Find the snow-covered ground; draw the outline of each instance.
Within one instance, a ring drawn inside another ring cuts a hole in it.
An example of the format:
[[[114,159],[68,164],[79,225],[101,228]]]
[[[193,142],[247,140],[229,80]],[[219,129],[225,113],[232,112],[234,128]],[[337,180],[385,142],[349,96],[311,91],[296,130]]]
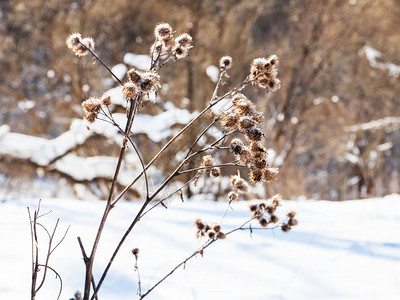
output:
[[[277,230],[254,231],[252,235],[247,231],[236,232],[224,240],[218,241],[205,250],[204,257],[198,256],[187,263],[185,270],[180,269],[151,293],[148,299],[312,299],[400,299],[400,195],[392,195],[384,198],[341,202],[313,201],[284,201],[280,209],[282,214],[291,209],[297,210],[298,226],[288,234]],[[118,256],[101,291],[101,299],[137,299],[137,274],[134,270],[134,258],[130,251],[136,247],[140,248],[139,265],[143,293],[184,258],[204,242],[195,239],[195,229],[191,224],[197,217],[209,223],[219,222],[227,204],[204,201],[187,201],[183,203],[176,198],[166,209],[162,207],[153,210],[140,221]],[[84,275],[83,264],[76,237],[81,236],[85,245],[89,247],[105,202],[62,199],[42,199],[42,213],[52,209],[52,213],[42,218],[41,222],[51,229],[56,219],[60,218],[60,232],[70,224],[71,228],[65,240],[52,256],[50,265],[61,274],[63,281],[63,291],[61,299],[69,299],[77,289],[81,289]],[[0,299],[28,299],[30,294],[31,247],[27,207],[36,208],[37,200],[24,200],[8,199],[0,202]],[[138,210],[139,203],[125,202],[119,204],[111,214],[102,239],[96,259],[95,274],[97,279],[124,229]],[[225,231],[235,228],[249,217],[248,202],[236,202],[221,225]],[[58,282],[51,273],[45,285],[39,293],[37,299],[56,299]]]

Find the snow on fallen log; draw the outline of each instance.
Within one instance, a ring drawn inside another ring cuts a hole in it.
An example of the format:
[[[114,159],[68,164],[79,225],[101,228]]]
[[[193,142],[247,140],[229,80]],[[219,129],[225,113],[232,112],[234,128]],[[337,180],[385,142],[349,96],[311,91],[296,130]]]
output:
[[[400,126],[400,117],[384,117],[386,118],[371,121],[366,123],[363,123],[346,127],[346,131],[349,132],[356,132],[360,131],[373,130],[390,127],[395,126]]]

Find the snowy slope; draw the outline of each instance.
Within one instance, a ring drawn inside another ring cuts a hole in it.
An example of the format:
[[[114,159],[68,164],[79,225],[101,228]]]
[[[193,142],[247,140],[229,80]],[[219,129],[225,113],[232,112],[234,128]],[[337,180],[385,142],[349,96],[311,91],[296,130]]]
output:
[[[250,238],[249,232],[238,232],[231,235],[225,240],[219,241],[206,250],[203,257],[199,256],[187,263],[185,270],[179,270],[157,288],[147,299],[335,299],[400,299],[400,195],[392,195],[381,199],[358,200],[343,202],[311,201],[286,201],[281,208],[282,214],[291,209],[297,210],[299,225],[292,232],[284,233],[279,230],[255,231]],[[130,250],[135,247],[140,247],[139,264],[143,292],[148,289],[179,262],[202,243],[194,238],[195,229],[190,224],[198,217],[210,223],[220,221],[227,204],[204,201],[187,201],[183,203],[177,198],[169,206],[168,210],[162,207],[154,210],[144,217],[121,251],[102,290],[100,299],[136,299],[137,275],[133,268],[134,260]],[[69,299],[77,289],[81,289],[84,269],[76,237],[81,236],[85,245],[90,244],[105,202],[61,199],[42,199],[42,211],[53,210],[51,214],[43,218],[42,222],[51,228],[57,218],[61,219],[60,230],[71,224],[71,228],[65,241],[55,253],[50,264],[63,276],[64,288],[61,299]],[[0,269],[0,299],[28,299],[30,286],[30,239],[26,206],[34,207],[37,200],[3,200],[0,204]],[[97,257],[95,278],[99,277],[100,270],[105,264],[118,238],[139,207],[139,203],[126,202],[119,204],[111,214]],[[234,212],[230,210],[221,227],[226,231],[240,224],[249,217],[248,202],[238,202],[233,204]],[[37,299],[55,299],[58,283],[51,275],[46,285],[39,293]]]

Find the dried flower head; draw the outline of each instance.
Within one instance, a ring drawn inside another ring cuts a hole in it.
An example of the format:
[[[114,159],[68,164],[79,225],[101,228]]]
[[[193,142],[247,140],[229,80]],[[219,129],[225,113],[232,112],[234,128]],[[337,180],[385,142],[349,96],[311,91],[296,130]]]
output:
[[[202,161],[201,165],[207,167],[214,166],[215,164],[214,159],[211,155],[207,155],[202,157]]]
[[[202,219],[196,219],[195,222],[195,224],[198,230],[203,230],[205,228],[205,224],[200,220]]]
[[[288,222],[289,225],[291,226],[295,226],[299,223],[298,222],[296,219],[292,218],[290,218]]]
[[[232,57],[228,56],[224,56],[220,59],[219,64],[220,70],[223,71],[230,69],[232,65]]]
[[[279,172],[279,169],[277,168],[266,168],[264,171],[264,180],[268,183],[272,183],[277,180],[277,176]]]
[[[277,65],[279,64],[279,60],[276,55],[272,55],[267,58],[258,58],[254,59],[251,65],[250,70],[250,79],[254,81],[253,84],[257,84],[260,88],[265,89],[269,92],[274,92],[280,89],[280,82],[277,78]]]
[[[218,233],[219,232],[221,231],[221,226],[217,224],[215,224],[212,226],[212,230],[213,230]]]
[[[251,142],[250,147],[249,147],[251,152],[253,156],[258,157],[264,157],[267,151],[267,149],[261,144],[257,142]]]
[[[230,202],[233,201],[237,200],[239,196],[237,192],[233,191],[230,191],[228,194],[228,198]]]
[[[262,227],[266,227],[268,225],[268,221],[264,218],[260,218],[259,221],[259,222],[261,226]]]
[[[142,79],[139,84],[141,92],[144,94],[150,94],[148,93],[153,92],[157,93],[159,87],[160,88],[161,86],[159,80],[160,80],[160,76],[156,73],[152,71],[148,71],[141,74],[143,75]]]
[[[143,74],[141,72],[133,68],[127,72],[127,74],[129,81],[135,84],[140,84],[141,80],[142,82]]]
[[[271,215],[270,216],[269,222],[272,223],[276,223],[280,220],[279,219],[276,215],[273,214]]]
[[[263,174],[261,170],[257,169],[250,171],[249,175],[250,179],[251,182],[254,183],[261,182],[263,177]]]
[[[162,40],[169,37],[172,33],[172,27],[167,23],[159,23],[155,28],[154,33],[156,38],[160,40]]]
[[[189,34],[185,33],[184,33],[175,38],[175,44],[178,45],[183,48],[190,49],[191,47],[192,42],[192,38]]]
[[[217,234],[217,238],[220,239],[225,239],[226,238],[226,234],[222,232],[218,232]]]
[[[257,123],[258,122],[254,121],[252,117],[248,116],[242,116],[239,118],[238,125],[239,130],[244,131],[252,127],[254,127]]]
[[[180,45],[175,43],[173,47],[172,48],[172,54],[175,60],[180,59],[181,59],[187,56],[189,51],[189,48],[183,47]]]
[[[111,97],[109,95],[105,94],[101,97],[102,105],[107,106],[111,105]]]
[[[236,113],[228,113],[230,114],[226,114],[221,120],[221,123],[223,127],[229,130],[233,129],[236,126],[239,119],[239,115]]]
[[[214,167],[212,168],[211,168],[210,172],[210,176],[213,177],[219,177],[221,175],[221,171],[219,167]]]
[[[290,225],[286,224],[283,224],[281,227],[281,228],[283,232],[287,232],[291,230],[291,229]]]
[[[127,99],[131,99],[132,98],[139,93],[139,90],[137,85],[131,82],[128,82],[124,84],[122,91],[125,95]]]
[[[252,127],[248,129],[247,129],[245,133],[246,133],[246,138],[251,141],[260,141],[262,139],[263,135],[263,133],[260,128],[256,127]]]
[[[243,141],[237,138],[234,139],[233,138],[230,144],[230,148],[231,152],[235,154],[236,155],[240,155],[245,148]]]
[[[208,238],[213,239],[215,238],[217,234],[214,230],[211,229],[207,231],[207,234]]]
[[[287,213],[287,217],[292,218],[294,218],[296,214],[296,212],[294,211],[290,211]]]
[[[135,248],[131,250],[132,254],[135,256],[137,256],[139,252],[139,248]]]
[[[231,182],[232,186],[234,186],[238,191],[243,192],[247,192],[248,190],[248,185],[246,181],[238,175],[235,175],[231,176]]]
[[[252,204],[248,206],[250,207],[249,208],[251,212],[254,212],[258,210],[259,208],[257,204]]]
[[[66,42],[68,48],[75,52],[75,49],[79,47],[82,38],[80,33],[72,33],[67,37]]]

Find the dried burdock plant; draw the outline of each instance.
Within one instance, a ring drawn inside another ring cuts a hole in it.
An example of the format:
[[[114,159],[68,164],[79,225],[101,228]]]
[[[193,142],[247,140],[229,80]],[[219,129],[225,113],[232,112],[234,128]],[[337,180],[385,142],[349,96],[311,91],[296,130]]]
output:
[[[127,101],[126,125],[122,127],[115,121],[110,108],[111,101],[107,94],[97,98],[92,97],[82,103],[85,118],[90,124],[96,121],[108,122],[117,128],[123,137],[120,151],[104,212],[91,248],[88,252],[79,236],[78,239],[86,269],[83,300],[95,299],[119,250],[137,223],[148,213],[159,205],[166,207],[166,200],[176,194],[183,200],[182,189],[198,180],[203,174],[209,174],[214,180],[229,168],[238,167],[237,173],[231,176],[232,189],[227,196],[230,203],[239,199],[240,195],[247,192],[250,188],[249,182],[240,175],[239,169],[248,169],[250,183],[264,182],[269,184],[277,179],[278,170],[270,167],[266,161],[267,150],[263,144],[265,136],[262,130],[263,115],[250,100],[241,92],[248,86],[255,85],[267,92],[275,92],[281,87],[277,74],[278,58],[275,54],[267,58],[257,58],[252,62],[248,76],[239,84],[227,92],[219,94],[221,86],[226,85],[224,77],[229,78],[227,71],[233,67],[233,59],[229,56],[222,57],[219,62],[220,76],[215,88],[206,107],[169,140],[149,162],[144,162],[140,151],[134,141],[134,119],[142,104],[143,97],[153,92],[157,97],[162,81],[158,71],[167,64],[186,57],[193,46],[192,38],[187,32],[176,36],[173,29],[168,23],[159,23],[154,30],[154,42],[150,49],[151,66],[146,72],[132,68],[127,73],[127,82],[122,82],[98,56],[94,51],[94,41],[90,38],[83,38],[77,33],[71,34],[67,39],[67,46],[79,57],[90,54],[102,64],[118,82],[123,87],[122,91]],[[95,282],[92,275],[97,249],[110,212],[143,175],[146,189],[142,205],[121,238],[99,279]],[[297,223],[290,215],[285,223],[279,223],[278,218],[273,213],[279,204],[277,197],[271,204],[261,204],[254,208],[252,217],[236,229],[226,232],[222,228],[221,224],[207,224],[199,219],[194,222],[197,229],[196,236],[208,239],[206,244],[181,263],[145,293],[141,294],[141,284],[138,271],[138,293],[141,299],[145,297],[157,286],[188,260],[198,254],[216,241],[224,239],[230,234],[236,231],[250,229],[250,222],[255,219],[259,220],[260,228],[267,228],[270,223],[275,228],[281,226],[283,231]],[[193,139],[193,143],[187,146],[185,157],[177,163],[175,168],[153,192],[149,192],[147,171],[175,141],[195,125],[198,129],[200,120],[206,114],[212,112],[212,108],[223,100],[229,107],[220,115],[216,115],[212,122],[205,125],[203,130]],[[128,144],[136,154],[141,163],[142,171],[116,196],[116,184],[121,166]],[[163,198],[159,198],[159,194],[176,178],[184,174],[192,176],[182,186]],[[222,125],[223,132],[220,137],[203,146],[198,143],[212,127]],[[228,162],[220,162],[218,152],[232,155],[233,159]],[[135,268],[137,272],[138,249],[131,251],[135,258]],[[196,168],[189,167],[197,164]],[[271,214],[267,207],[271,209]]]
[[[40,210],[41,208],[41,200],[40,200],[37,208],[32,214],[29,207],[27,208],[29,217],[31,234],[31,244],[32,266],[31,299],[34,300],[38,292],[44,285],[48,272],[49,271],[53,272],[60,281],[60,286],[58,295],[56,299],[59,299],[62,291],[63,286],[61,277],[57,271],[49,265],[50,257],[57,248],[63,241],[69,229],[69,225],[68,227],[58,242],[55,241],[55,236],[58,228],[59,220],[58,218],[52,231],[49,231],[47,227],[38,220],[51,212],[41,214]],[[40,237],[42,231],[47,239],[47,245],[41,249],[42,241],[43,241]],[[42,262],[38,253],[44,251],[45,255]],[[48,248],[45,251],[44,248]]]

